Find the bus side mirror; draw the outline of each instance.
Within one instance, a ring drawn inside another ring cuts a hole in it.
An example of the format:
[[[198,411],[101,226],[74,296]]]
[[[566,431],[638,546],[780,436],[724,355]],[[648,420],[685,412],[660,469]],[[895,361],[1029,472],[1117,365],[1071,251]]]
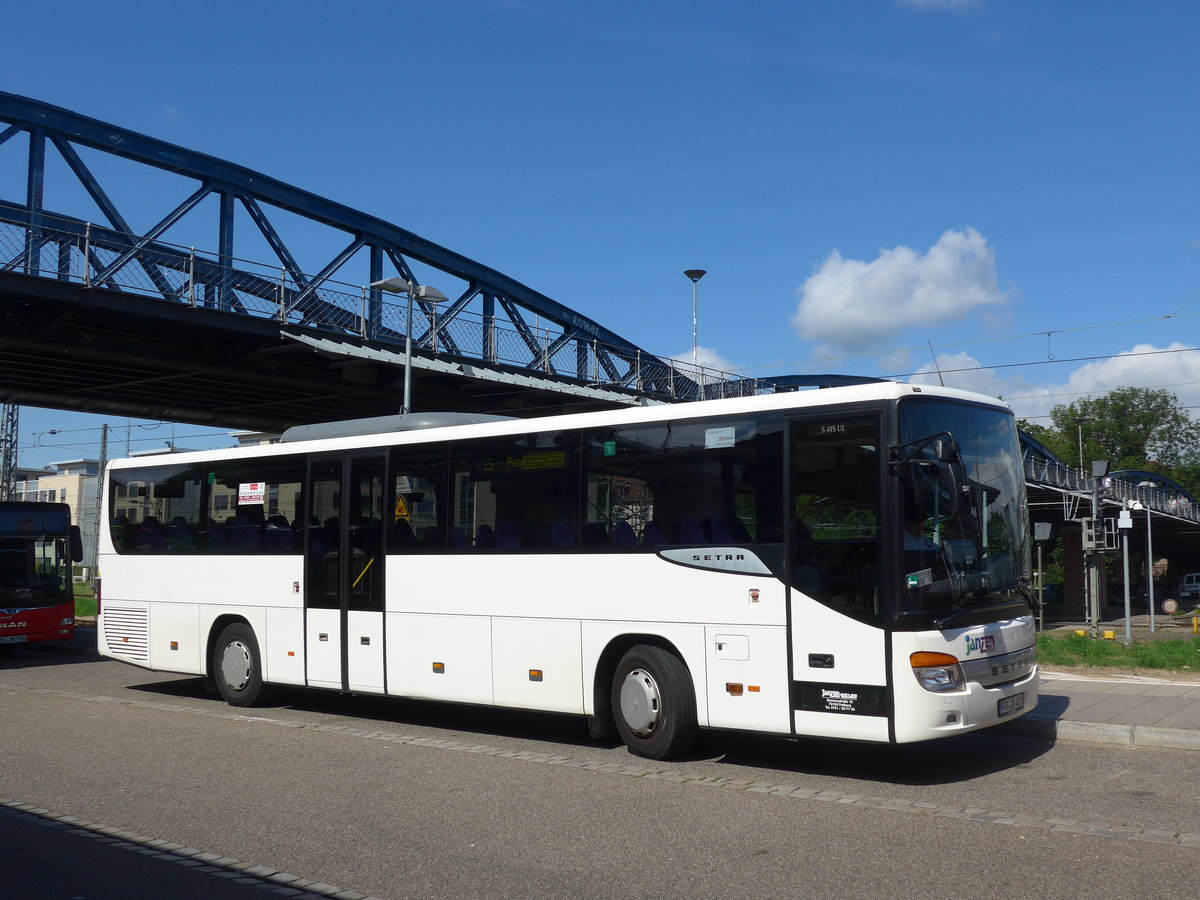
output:
[[[70,549],[71,561],[78,563],[83,561],[83,549],[80,529],[78,525],[71,525],[69,533]]]

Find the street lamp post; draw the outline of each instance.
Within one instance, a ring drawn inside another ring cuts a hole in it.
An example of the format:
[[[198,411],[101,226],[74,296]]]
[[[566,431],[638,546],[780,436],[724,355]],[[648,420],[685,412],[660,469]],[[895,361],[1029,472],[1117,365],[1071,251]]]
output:
[[[1146,489],[1144,506],[1147,514],[1147,596],[1150,627],[1151,632],[1155,632],[1155,603],[1153,586],[1154,564],[1152,537],[1152,517],[1150,498],[1150,491],[1157,487],[1151,480],[1139,483],[1138,487]]]
[[[697,282],[706,274],[706,270],[700,269],[687,269],[683,274],[691,280],[693,284],[693,368],[698,370],[697,316]]]
[[[411,397],[412,341],[411,336],[413,316],[413,302],[414,298],[431,303],[443,302],[449,299],[442,293],[430,285],[420,285],[399,277],[394,277],[371,283],[370,288],[396,293],[407,294],[407,319],[406,323],[403,403],[400,413],[405,414],[412,412]]]
[[[1121,511],[1118,520],[1118,527],[1121,533],[1122,541],[1123,582],[1124,590],[1124,644],[1128,647],[1132,642],[1131,615],[1131,589],[1129,579],[1129,532],[1132,527],[1132,510],[1138,508],[1141,504],[1137,501],[1128,501]]]
[[[1099,637],[1103,562],[1105,532],[1100,493],[1103,483],[1109,471],[1109,462],[1105,460],[1092,460],[1092,536],[1091,547],[1087,549],[1088,593],[1089,601],[1088,605],[1090,632],[1092,639]]]

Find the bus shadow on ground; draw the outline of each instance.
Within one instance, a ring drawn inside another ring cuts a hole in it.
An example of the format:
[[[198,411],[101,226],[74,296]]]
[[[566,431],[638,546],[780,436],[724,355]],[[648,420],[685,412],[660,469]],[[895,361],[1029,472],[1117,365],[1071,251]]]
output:
[[[96,650],[94,634],[90,637],[77,633],[75,637],[68,641],[50,641],[31,644],[20,644],[0,645],[0,671],[17,669],[104,662]]]
[[[701,762],[876,782],[881,781],[913,786],[963,783],[1031,762],[1051,750],[1052,743],[984,732],[907,745],[870,744],[841,741],[702,731],[692,751],[662,764],[674,767]],[[351,695],[294,687],[278,688],[272,703],[259,709],[282,709],[338,717],[349,727],[360,727],[363,722],[386,724],[389,729],[428,728],[441,732],[427,737],[486,745],[500,739],[524,740],[574,748],[582,757],[592,752],[606,756],[623,748],[617,737],[594,741],[587,736],[586,719],[576,716],[390,697]],[[130,686],[131,690],[178,698],[223,703],[205,690],[203,679],[193,677]],[[660,763],[621,753],[628,764],[654,766]],[[555,752],[553,746],[541,752]]]
[[[913,786],[928,786],[966,782],[1027,764],[1046,754],[1054,746],[1049,742],[1019,738],[983,731],[959,736],[903,745],[871,744],[808,738],[787,739],[770,736],[709,734],[702,737],[702,742],[715,750],[720,743],[721,760],[737,766],[760,767],[798,773]]]
[[[384,723],[398,731],[406,726],[437,729],[446,733],[428,736],[446,740],[460,740],[483,744],[498,738],[524,739],[578,747],[610,750],[622,746],[617,738],[595,741],[588,738],[586,720],[579,716],[391,697],[341,694],[333,691],[287,686],[274,688],[271,703],[253,709],[263,710],[278,709],[333,716],[344,720],[347,727],[355,727],[354,722]],[[218,697],[207,690],[203,678],[189,677],[167,681],[130,685],[131,690],[184,699],[205,699],[224,705]]]

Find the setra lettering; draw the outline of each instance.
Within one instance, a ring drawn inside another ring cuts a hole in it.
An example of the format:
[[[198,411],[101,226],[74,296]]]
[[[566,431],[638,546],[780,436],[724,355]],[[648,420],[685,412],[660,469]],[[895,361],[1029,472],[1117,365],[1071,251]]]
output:
[[[746,559],[744,554],[711,554],[693,554],[692,560],[696,562],[721,561],[741,561]]]

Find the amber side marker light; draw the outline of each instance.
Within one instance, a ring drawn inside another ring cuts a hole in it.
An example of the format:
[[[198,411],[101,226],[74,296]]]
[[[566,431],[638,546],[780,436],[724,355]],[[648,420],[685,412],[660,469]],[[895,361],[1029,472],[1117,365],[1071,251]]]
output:
[[[739,683],[727,683],[725,687],[728,693],[733,696],[741,696],[743,693],[743,685]]]
[[[543,681],[543,671],[539,669],[531,669],[529,672],[529,680],[535,682],[539,682]]]
[[[436,662],[432,663],[432,673],[439,674],[445,674],[445,664],[441,662]]]

